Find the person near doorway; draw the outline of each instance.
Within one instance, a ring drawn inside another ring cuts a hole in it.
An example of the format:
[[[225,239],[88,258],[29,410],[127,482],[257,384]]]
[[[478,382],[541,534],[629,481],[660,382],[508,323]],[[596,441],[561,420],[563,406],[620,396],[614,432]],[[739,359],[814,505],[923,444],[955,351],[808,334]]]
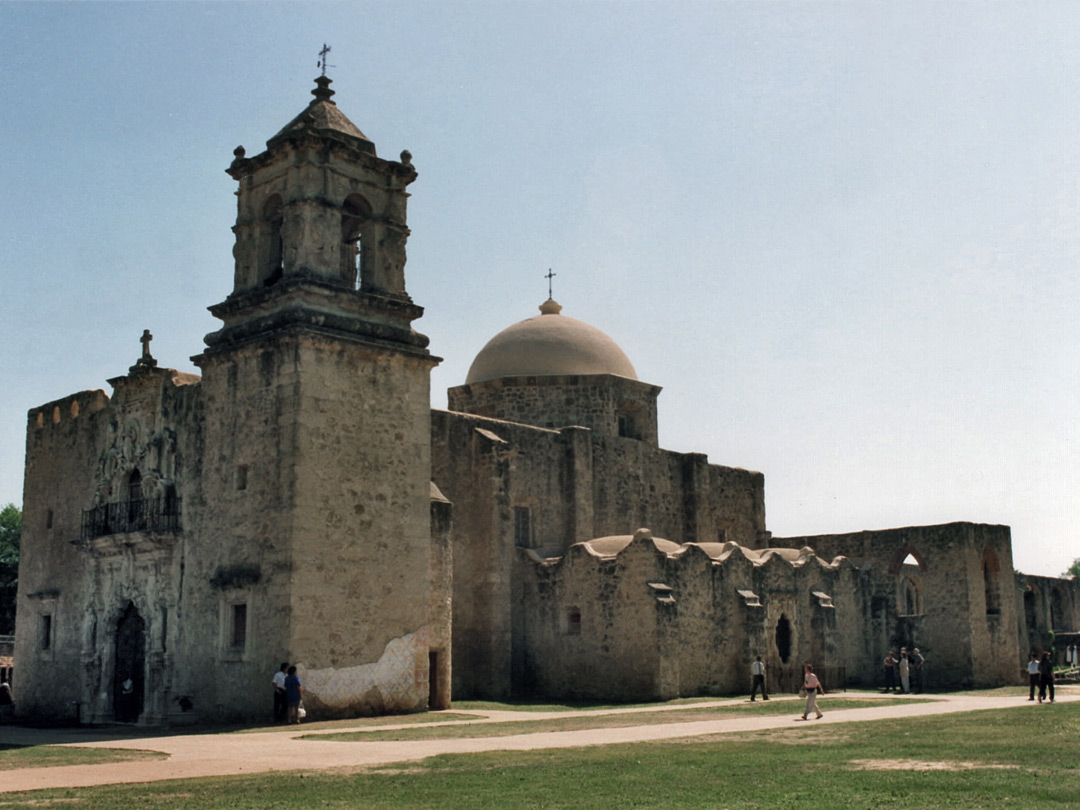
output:
[[[811,711],[816,712],[816,719],[820,719],[823,715],[816,703],[819,694],[823,695],[825,691],[820,681],[814,672],[812,664],[805,664],[803,688],[806,694],[806,704],[800,720],[808,720],[808,716]]]
[[[134,684],[133,680],[129,674],[125,674],[120,685],[120,692],[118,698],[119,704],[116,711],[116,719],[118,722],[129,723],[137,721],[137,714],[135,708],[135,701]]]
[[[893,692],[896,688],[896,666],[898,662],[894,656],[893,650],[889,650],[883,664],[884,677],[885,683],[885,692]]]
[[[1037,654],[1031,651],[1027,668],[1029,679],[1029,701],[1034,701],[1037,688],[1039,687],[1040,681],[1040,665]]]
[[[769,700],[766,689],[765,679],[766,669],[759,654],[751,665],[752,685],[752,689],[750,702],[754,702],[757,691],[760,688],[763,700]]]
[[[1047,698],[1047,692],[1049,702],[1054,702],[1054,681],[1053,664],[1050,651],[1043,651],[1039,666],[1040,672],[1039,693],[1038,702],[1043,703]]]
[[[910,657],[910,679],[913,692],[920,693],[923,691],[923,670],[926,660],[917,647],[914,648]]]
[[[287,721],[291,724],[299,724],[300,720],[299,713],[300,705],[302,698],[303,690],[300,678],[296,675],[298,669],[294,666],[289,666],[284,685],[286,697],[287,711]]]
[[[285,722],[286,716],[286,703],[285,682],[289,665],[287,661],[280,665],[280,669],[274,673],[272,680],[273,694],[273,720],[276,724]]]

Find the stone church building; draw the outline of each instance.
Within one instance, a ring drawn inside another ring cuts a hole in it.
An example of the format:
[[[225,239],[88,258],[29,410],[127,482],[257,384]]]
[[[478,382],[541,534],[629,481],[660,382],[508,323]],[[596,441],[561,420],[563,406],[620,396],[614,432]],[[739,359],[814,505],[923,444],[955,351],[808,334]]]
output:
[[[141,357],[111,387],[68,396],[29,411],[14,677],[18,716],[147,723],[268,719],[271,676],[283,660],[298,664],[311,718],[446,708],[453,698],[525,697],[649,700],[744,691],[752,657],[763,655],[773,689],[793,689],[802,661],[813,661],[832,686],[876,683],[885,651],[918,644],[928,659],[927,681],[936,688],[1018,683],[1027,651],[1080,626],[1080,589],[1075,581],[1015,575],[1008,527],[967,523],[815,537],[773,538],[766,527],[763,475],[710,463],[704,454],[670,452],[658,446],[658,386],[638,379],[632,363],[610,337],[545,300],[538,314],[492,337],[442,411],[430,408],[429,372],[439,362],[412,324],[424,312],[406,292],[407,188],[418,177],[408,152],[388,161],[334,103],[329,79],[320,77],[309,105],[251,158],[239,147],[227,171],[237,183],[233,292],[210,310],[222,323],[194,360],[200,376],[158,366],[145,332]]]

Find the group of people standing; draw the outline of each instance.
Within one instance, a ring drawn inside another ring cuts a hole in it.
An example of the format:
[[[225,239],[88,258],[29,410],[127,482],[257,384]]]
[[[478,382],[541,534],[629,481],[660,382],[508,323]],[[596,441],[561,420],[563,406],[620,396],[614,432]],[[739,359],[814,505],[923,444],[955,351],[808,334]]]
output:
[[[908,694],[913,692],[922,692],[923,684],[923,668],[927,661],[916,646],[909,655],[906,647],[901,647],[900,657],[896,658],[893,650],[889,650],[883,664],[885,692],[895,692]]]
[[[274,697],[273,710],[274,723],[300,723],[303,688],[300,679],[297,675],[297,667],[289,665],[288,662],[283,662],[273,676],[272,681]]]
[[[1034,652],[1030,653],[1028,665],[1029,683],[1029,701],[1035,700],[1036,687],[1038,689],[1038,702],[1043,703],[1048,698],[1049,702],[1054,702],[1054,672],[1053,662],[1049,651],[1044,651],[1040,657]]]

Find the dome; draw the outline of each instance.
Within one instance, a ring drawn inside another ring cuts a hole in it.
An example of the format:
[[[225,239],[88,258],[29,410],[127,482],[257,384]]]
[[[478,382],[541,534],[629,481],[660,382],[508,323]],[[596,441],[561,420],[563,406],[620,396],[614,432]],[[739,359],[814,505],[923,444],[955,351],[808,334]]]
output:
[[[636,372],[625,353],[608,335],[596,328],[579,320],[561,315],[561,306],[550,298],[540,308],[541,314],[512,325],[492,338],[477,355],[467,375],[466,385],[504,377],[609,374],[637,380]]]

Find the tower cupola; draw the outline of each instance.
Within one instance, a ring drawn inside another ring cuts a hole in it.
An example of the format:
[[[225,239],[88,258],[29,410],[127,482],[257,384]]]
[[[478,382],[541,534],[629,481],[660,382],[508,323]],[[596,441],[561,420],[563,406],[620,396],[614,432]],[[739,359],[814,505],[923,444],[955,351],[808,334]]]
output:
[[[224,328],[206,337],[211,351],[291,324],[413,346],[426,347],[427,339],[413,332],[410,325],[423,311],[412,303],[405,286],[407,186],[418,177],[407,150],[398,162],[378,158],[374,144],[333,102],[330,77],[318,76],[311,103],[266,143],[266,150],[252,158],[239,146],[227,171],[237,182],[238,214],[234,227],[234,289],[225,301],[210,310],[225,322]]]

